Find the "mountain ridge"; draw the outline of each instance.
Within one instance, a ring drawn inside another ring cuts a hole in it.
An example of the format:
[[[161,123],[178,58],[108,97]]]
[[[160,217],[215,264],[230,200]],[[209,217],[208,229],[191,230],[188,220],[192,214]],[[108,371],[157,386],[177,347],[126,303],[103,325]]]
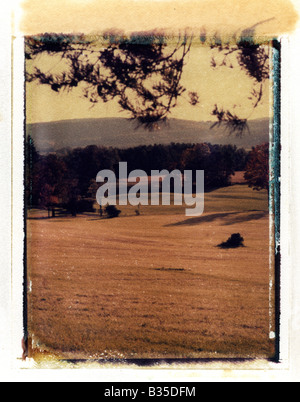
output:
[[[41,153],[56,152],[64,148],[71,149],[94,145],[107,147],[124,148],[128,148],[143,145],[165,144],[176,143],[197,143],[208,142],[222,145],[231,144],[249,149],[258,144],[269,141],[269,118],[249,121],[249,130],[240,138],[233,134],[229,135],[224,126],[211,128],[213,121],[198,122],[189,120],[177,119],[169,119],[167,123],[162,123],[157,131],[148,131],[141,127],[137,127],[135,122],[122,118],[102,118],[100,119],[78,119],[57,121],[45,123],[35,123],[26,125],[26,134],[31,136],[35,143],[36,149]]]

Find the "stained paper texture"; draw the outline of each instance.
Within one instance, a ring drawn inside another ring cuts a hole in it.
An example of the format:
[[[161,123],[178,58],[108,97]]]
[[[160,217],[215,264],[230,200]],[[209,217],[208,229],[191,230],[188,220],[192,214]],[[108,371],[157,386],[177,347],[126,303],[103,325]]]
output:
[[[292,4],[286,1],[229,1],[134,1],[62,1],[58,2],[28,1],[23,4],[23,17],[20,27],[24,37],[25,79],[25,239],[24,357],[30,357],[38,364],[55,361],[63,367],[80,361],[107,364],[200,363],[206,360],[214,362],[222,361],[279,360],[280,220],[280,65],[281,47],[279,36],[291,32],[296,27],[297,15]],[[168,185],[164,186],[164,177],[173,174]],[[186,194],[189,172],[191,194]],[[162,176],[156,188],[153,183],[158,175]],[[194,216],[188,216],[187,211],[194,208]],[[204,194],[199,180],[203,176]]]
[[[106,30],[114,29],[118,31],[131,32],[142,32],[156,30],[163,30],[164,34],[172,33],[176,35],[180,32],[190,31],[197,35],[204,27],[212,36],[216,33],[229,36],[243,29],[255,29],[258,35],[272,37],[293,32],[296,26],[298,15],[294,3],[286,0],[267,0],[263,2],[256,0],[192,0],[176,1],[160,0],[155,1],[131,0],[89,0],[85,1],[67,0],[54,0],[50,2],[43,0],[26,0],[21,4],[24,11],[21,20],[20,28],[24,34],[34,34],[46,32],[61,32],[70,33],[79,32],[99,34]]]

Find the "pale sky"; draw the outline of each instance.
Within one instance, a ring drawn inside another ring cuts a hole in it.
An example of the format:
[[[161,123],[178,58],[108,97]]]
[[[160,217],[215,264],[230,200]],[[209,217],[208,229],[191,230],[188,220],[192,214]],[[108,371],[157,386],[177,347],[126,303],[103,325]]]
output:
[[[218,58],[218,50],[212,50],[208,47],[201,47],[194,45],[187,57],[181,83],[187,90],[179,100],[177,107],[173,109],[170,118],[200,121],[213,121],[214,117],[211,114],[215,104],[237,114],[241,118],[257,119],[270,116],[269,89],[269,80],[265,84],[263,100],[257,108],[253,111],[252,105],[249,99],[253,86],[253,82],[237,64],[233,69],[226,67],[219,67],[215,70],[211,66],[211,59],[214,54]],[[49,86],[32,83],[27,84],[26,97],[27,123],[42,122],[86,118],[121,117],[129,117],[126,112],[122,112],[116,101],[112,101],[105,103],[101,101],[92,108],[92,105],[83,95],[79,87],[70,92],[64,91],[58,93],[51,90]],[[196,91],[199,95],[200,103],[196,106],[191,106],[188,101],[188,91]],[[48,63],[46,71],[51,71],[51,63]],[[58,63],[53,61],[55,65]]]

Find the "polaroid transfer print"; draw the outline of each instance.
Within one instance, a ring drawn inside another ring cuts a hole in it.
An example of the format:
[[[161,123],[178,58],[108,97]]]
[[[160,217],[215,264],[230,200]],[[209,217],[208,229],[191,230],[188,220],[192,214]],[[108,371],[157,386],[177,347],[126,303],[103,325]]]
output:
[[[267,18],[228,35],[208,32],[204,25],[197,34],[188,29],[181,33],[153,31],[128,33],[121,29],[111,29],[98,35],[65,32],[31,34],[24,37],[26,122],[25,131],[25,239],[24,356],[40,362],[44,359],[73,362],[86,361],[143,364],[223,360],[279,359],[280,224],[280,41],[273,37],[258,35],[259,29],[273,19]]]

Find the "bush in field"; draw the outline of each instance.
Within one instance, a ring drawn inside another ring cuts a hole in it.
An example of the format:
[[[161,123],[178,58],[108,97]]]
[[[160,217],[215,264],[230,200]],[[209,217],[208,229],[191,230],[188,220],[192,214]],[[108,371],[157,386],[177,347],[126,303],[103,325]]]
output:
[[[121,211],[116,208],[116,206],[112,205],[108,205],[105,209],[106,215],[107,213],[108,218],[113,218],[118,217],[121,212]]]
[[[218,245],[218,247],[226,249],[227,248],[233,248],[244,247],[244,243],[243,245],[244,240],[240,233],[235,233],[237,234],[232,234],[231,236],[227,241],[222,243]]]

